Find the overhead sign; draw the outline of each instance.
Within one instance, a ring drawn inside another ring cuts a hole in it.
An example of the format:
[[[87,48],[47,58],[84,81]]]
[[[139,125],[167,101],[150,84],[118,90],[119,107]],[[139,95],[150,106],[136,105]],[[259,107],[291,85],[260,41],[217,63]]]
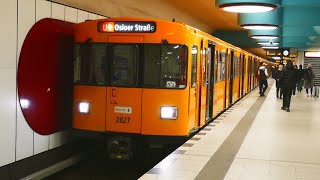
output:
[[[126,33],[152,33],[156,32],[156,23],[154,22],[114,22],[106,21],[102,21],[98,23],[98,31],[101,32],[106,32],[111,33],[115,32]]]
[[[290,56],[290,58],[294,58],[298,57],[298,52],[297,51],[295,52],[290,52],[289,58]]]
[[[266,52],[266,56],[281,56],[281,51],[279,50],[267,50]]]
[[[273,56],[288,57],[297,57],[297,52],[290,52],[290,49],[277,49],[275,50],[267,50],[266,52],[266,56],[273,57]]]

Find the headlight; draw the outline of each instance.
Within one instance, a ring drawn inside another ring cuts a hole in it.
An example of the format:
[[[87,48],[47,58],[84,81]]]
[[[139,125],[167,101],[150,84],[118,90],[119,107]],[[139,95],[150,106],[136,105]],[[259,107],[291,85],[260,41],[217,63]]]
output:
[[[164,106],[160,107],[160,118],[163,119],[177,119],[178,115],[178,108],[174,106]]]
[[[80,113],[84,113],[85,114],[89,113],[90,107],[90,103],[88,102],[80,102],[78,106],[78,109]]]

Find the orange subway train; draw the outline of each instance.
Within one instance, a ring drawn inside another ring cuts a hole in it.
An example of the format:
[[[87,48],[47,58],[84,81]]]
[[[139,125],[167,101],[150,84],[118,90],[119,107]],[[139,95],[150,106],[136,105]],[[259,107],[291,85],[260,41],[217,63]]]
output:
[[[188,138],[219,114],[257,86],[257,81],[254,76],[260,62],[265,60],[183,23],[147,18],[109,18],[97,20],[91,20],[75,25],[75,42],[73,116],[73,127],[76,132],[83,134],[100,134],[106,139],[110,156],[112,158],[129,159],[132,155],[132,149],[137,141],[145,141],[151,144],[168,144],[175,140]]]

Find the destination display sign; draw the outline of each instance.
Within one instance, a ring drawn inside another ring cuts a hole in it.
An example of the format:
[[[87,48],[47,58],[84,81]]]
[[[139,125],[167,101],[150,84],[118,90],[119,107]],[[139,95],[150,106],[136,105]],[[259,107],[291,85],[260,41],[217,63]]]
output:
[[[106,21],[102,21],[98,23],[98,31],[101,32],[106,32],[110,33],[114,32],[123,33],[152,33],[156,32],[156,23],[154,22],[114,22]]]
[[[297,57],[297,54],[299,53],[295,52],[290,52],[290,49],[278,49],[276,50],[267,50],[266,52],[266,56],[272,57],[274,56],[289,57],[294,58],[292,57]]]

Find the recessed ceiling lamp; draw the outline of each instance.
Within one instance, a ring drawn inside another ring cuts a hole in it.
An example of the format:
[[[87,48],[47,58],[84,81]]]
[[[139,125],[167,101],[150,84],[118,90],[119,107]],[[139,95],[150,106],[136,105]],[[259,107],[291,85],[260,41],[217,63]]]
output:
[[[280,60],[281,58],[282,57],[275,56],[271,58],[275,59],[273,60]]]
[[[260,48],[267,49],[279,49],[279,47],[277,46],[263,46]]]
[[[266,35],[255,35],[251,36],[251,38],[258,39],[274,39],[278,38],[278,36]]]
[[[239,13],[258,13],[271,11],[278,7],[274,4],[255,2],[237,2],[239,3],[234,3],[220,4],[219,7],[225,11]]]
[[[267,25],[261,24],[245,24],[241,25],[242,28],[252,30],[273,30],[278,28],[278,26],[276,25],[271,25],[265,24]]]
[[[280,42],[276,42],[268,41],[270,42],[265,41],[267,42],[259,42],[256,44],[263,45],[278,45],[279,43]]]

